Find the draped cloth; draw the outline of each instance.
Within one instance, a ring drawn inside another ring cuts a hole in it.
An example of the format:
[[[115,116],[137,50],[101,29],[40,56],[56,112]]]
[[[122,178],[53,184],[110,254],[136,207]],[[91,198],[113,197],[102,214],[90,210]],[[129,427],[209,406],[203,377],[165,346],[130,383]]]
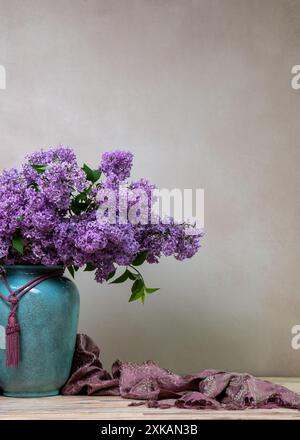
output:
[[[268,409],[281,407],[300,410],[300,395],[280,385],[256,378],[246,373],[232,373],[210,369],[194,374],[181,376],[161,367],[152,361],[146,361],[141,364],[117,361],[113,364],[111,374],[104,369],[99,358],[100,350],[90,337],[79,333],[77,337],[76,346],[70,378],[61,390],[62,395],[75,395],[79,394],[94,395],[110,395],[121,396],[122,398],[135,400],[131,405],[146,405],[150,407],[165,408],[176,407],[188,409],[217,409],[239,410],[249,408],[261,408]]]

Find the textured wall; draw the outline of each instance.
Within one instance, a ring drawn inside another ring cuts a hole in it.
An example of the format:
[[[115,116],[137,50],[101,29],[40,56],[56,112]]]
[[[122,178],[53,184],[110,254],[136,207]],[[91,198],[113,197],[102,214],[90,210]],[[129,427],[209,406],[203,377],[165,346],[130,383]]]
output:
[[[82,293],[81,330],[90,334],[102,347],[106,367],[116,358],[141,360],[152,357],[173,370],[190,372],[207,367],[248,371],[265,375],[300,375],[300,353],[291,349],[291,326],[300,323],[299,272],[300,249],[299,244],[300,223],[299,184],[300,91],[291,89],[291,66],[300,63],[300,2],[289,0],[0,0],[0,64],[6,67],[8,89],[0,91],[1,168],[19,164],[24,154],[38,147],[61,143],[73,146],[82,162],[99,163],[101,150],[118,147],[135,152],[135,177],[147,176],[161,187],[204,188],[206,192],[206,236],[202,250],[193,260],[182,264],[166,258],[159,266],[145,267],[146,278],[162,289],[144,305],[127,303],[129,293],[126,286],[97,286],[87,274],[79,275],[78,282]]]

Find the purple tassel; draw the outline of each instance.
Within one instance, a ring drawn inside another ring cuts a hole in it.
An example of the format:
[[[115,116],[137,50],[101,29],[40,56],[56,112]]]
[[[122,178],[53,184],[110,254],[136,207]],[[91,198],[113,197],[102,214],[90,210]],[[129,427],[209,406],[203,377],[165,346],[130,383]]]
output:
[[[20,328],[17,317],[18,304],[21,298],[33,288],[49,278],[60,277],[63,275],[63,270],[60,270],[36,277],[21,287],[14,291],[12,291],[5,277],[5,272],[4,268],[0,266],[0,277],[3,281],[9,292],[10,292],[8,298],[0,292],[0,298],[8,304],[10,305],[10,312],[8,318],[8,322],[6,326],[6,367],[18,367],[20,362]]]
[[[6,326],[6,367],[18,367],[20,359],[20,327],[17,321],[16,312],[16,306],[12,303],[12,308],[8,319],[8,323]]]

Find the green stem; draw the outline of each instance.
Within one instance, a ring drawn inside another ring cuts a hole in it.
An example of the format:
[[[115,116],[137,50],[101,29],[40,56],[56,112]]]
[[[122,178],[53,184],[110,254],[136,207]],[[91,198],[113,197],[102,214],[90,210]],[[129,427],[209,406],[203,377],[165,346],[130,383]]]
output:
[[[130,268],[136,271],[136,272],[140,277],[143,281],[144,283],[144,279],[143,276],[139,270],[135,267],[131,265],[129,265]]]

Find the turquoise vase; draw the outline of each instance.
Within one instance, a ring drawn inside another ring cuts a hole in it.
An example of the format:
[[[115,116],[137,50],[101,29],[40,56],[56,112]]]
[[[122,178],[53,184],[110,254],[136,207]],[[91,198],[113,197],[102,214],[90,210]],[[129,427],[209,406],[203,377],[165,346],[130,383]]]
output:
[[[40,397],[57,395],[69,376],[75,347],[79,313],[79,293],[75,284],[68,278],[60,276],[53,278],[49,278],[30,290],[19,302],[17,313],[18,320],[20,327],[20,365],[16,368],[6,368],[6,359],[5,328],[7,323],[10,307],[0,298],[0,388],[5,396],[14,397]],[[6,278],[11,289],[16,290],[38,276],[61,269],[61,267],[31,266],[5,266]],[[2,280],[0,280],[0,291],[6,298],[9,293]]]

